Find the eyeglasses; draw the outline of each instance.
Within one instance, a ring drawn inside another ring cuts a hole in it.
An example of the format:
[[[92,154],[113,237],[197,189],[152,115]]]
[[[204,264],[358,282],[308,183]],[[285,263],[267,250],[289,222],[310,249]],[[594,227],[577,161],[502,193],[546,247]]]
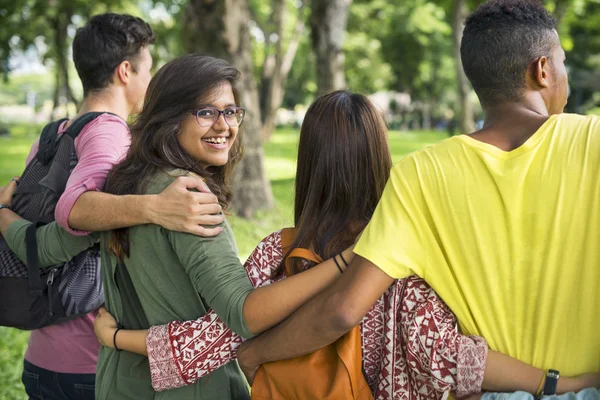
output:
[[[198,124],[202,127],[212,127],[217,121],[222,114],[229,127],[238,127],[242,122],[244,118],[246,110],[240,107],[230,107],[223,110],[220,110],[214,107],[208,107],[195,111],[190,111],[189,113],[195,116]]]

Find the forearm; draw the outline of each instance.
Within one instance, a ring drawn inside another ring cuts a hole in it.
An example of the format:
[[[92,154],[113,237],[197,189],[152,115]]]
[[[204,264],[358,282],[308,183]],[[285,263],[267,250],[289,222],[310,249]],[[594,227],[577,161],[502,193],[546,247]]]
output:
[[[251,369],[263,363],[297,357],[310,353],[335,341],[354,326],[358,324],[374,303],[387,289],[393,282],[392,278],[387,275],[373,264],[364,258],[356,256],[340,279],[313,298],[287,319],[272,329],[242,345],[238,353],[238,360],[243,368]]]
[[[15,213],[11,210],[7,208],[2,208],[4,209],[0,209],[0,232],[2,236],[6,238],[9,226],[14,222],[23,219],[19,215]]]
[[[146,341],[146,337],[148,333],[148,330],[124,330],[122,329],[117,332],[116,339],[116,344],[118,349],[135,353],[142,355],[147,355]]]
[[[532,394],[536,394],[546,374],[545,370],[540,369],[498,352],[489,349],[487,358],[484,378],[482,388],[487,391],[502,392],[524,391]],[[592,380],[588,382],[583,376],[573,377],[560,376],[555,393],[562,394],[570,392],[576,392],[588,387],[592,387],[597,380]]]
[[[488,353],[482,387],[486,391],[502,392],[524,391],[535,394],[544,376],[544,371],[524,363],[501,353],[489,349]]]
[[[259,365],[269,362],[293,358],[305,355],[315,351],[335,341],[350,329],[341,324],[336,323],[336,319],[326,316],[323,301],[329,296],[323,296],[326,291],[315,297],[297,311],[289,318],[273,328],[243,344],[238,351],[238,357],[243,359],[247,365]]]
[[[246,323],[251,332],[256,335],[261,333],[277,324],[289,316],[307,301],[337,280],[342,275],[332,258],[313,267],[308,270],[278,282],[258,288],[249,294],[244,303],[243,310]],[[344,259],[350,261],[353,257],[352,249],[348,249],[343,252]],[[337,256],[339,265],[343,268],[345,267],[341,259]]]
[[[70,228],[83,231],[104,231],[144,224],[152,222],[149,217],[149,208],[153,205],[156,200],[156,196],[152,195],[130,195],[118,196],[96,191],[90,191],[81,195],[77,200],[71,210],[68,217],[68,223]]]

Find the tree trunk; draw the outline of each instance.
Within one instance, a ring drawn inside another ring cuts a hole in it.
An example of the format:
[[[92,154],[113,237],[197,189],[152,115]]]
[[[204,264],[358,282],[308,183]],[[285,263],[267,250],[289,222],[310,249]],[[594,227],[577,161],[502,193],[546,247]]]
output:
[[[261,106],[261,112],[263,127],[263,138],[268,141],[275,127],[275,115],[279,104],[275,104],[278,87],[277,86],[283,83],[281,77],[281,67],[283,55],[283,42],[285,11],[285,0],[272,0],[272,11],[270,24],[274,29],[264,32],[266,37],[265,50],[265,60],[262,73],[261,92],[260,100]],[[276,38],[274,42],[272,40],[273,36]]]
[[[285,82],[289,73],[305,28],[305,5],[304,0],[300,3],[295,30],[291,38],[286,51],[283,48],[283,40],[285,21],[285,0],[273,0],[272,12],[272,22],[275,27],[274,32],[277,36],[277,40],[274,52],[269,51],[269,40],[265,46],[266,55],[263,70],[261,86],[261,112],[263,124],[263,140],[269,140],[275,128],[275,123],[276,113],[280,106],[283,100]],[[271,32],[265,32],[265,36],[270,36]]]
[[[64,10],[64,12],[58,13],[56,17],[52,18],[51,21],[54,33],[54,50],[56,54],[56,67],[58,71],[58,76],[59,92],[62,91],[67,99],[67,103],[71,102],[77,106],[78,102],[76,99],[70,86],[69,75],[68,48],[67,41],[68,37],[67,30],[72,17],[72,12]]]
[[[50,114],[50,122],[56,119],[56,110],[57,110],[59,106],[60,93],[61,85],[60,72],[57,67],[55,70],[55,86],[53,91],[52,110]]]
[[[313,50],[316,56],[317,64],[317,69],[316,73],[318,94],[328,93],[335,90],[344,89],[346,85],[344,71],[344,59],[343,44],[347,23],[349,8],[352,0],[312,0],[311,29]]]
[[[242,74],[239,84],[241,105],[246,108],[247,114],[243,126],[244,157],[236,169],[232,183],[234,195],[233,208],[241,217],[250,218],[257,209],[272,208],[273,200],[270,183],[267,178],[264,167],[264,156],[261,137],[261,118],[257,86],[253,73],[253,64],[251,54],[251,44],[248,23],[250,15],[248,0],[190,0],[186,9],[183,33],[183,43],[186,51],[208,54],[225,59],[237,68]]]
[[[475,128],[473,108],[470,98],[471,86],[465,73],[464,72],[460,54],[460,45],[464,28],[464,22],[468,13],[466,0],[455,0],[452,20],[453,42],[458,90],[459,106],[458,115],[458,119],[460,134],[467,134],[473,132]]]

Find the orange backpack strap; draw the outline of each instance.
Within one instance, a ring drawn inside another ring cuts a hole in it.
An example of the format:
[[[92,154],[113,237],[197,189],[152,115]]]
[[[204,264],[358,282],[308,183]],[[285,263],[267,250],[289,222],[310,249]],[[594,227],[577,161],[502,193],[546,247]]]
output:
[[[295,228],[283,228],[281,231],[281,245],[283,252],[284,256],[288,252],[295,239],[296,235],[296,231]]]
[[[322,258],[316,254],[312,251],[304,248],[294,248],[290,253],[289,251],[296,237],[296,228],[284,228],[281,232],[281,245],[283,253],[286,257],[285,262],[286,271],[286,276],[291,276],[291,260],[294,258],[300,258],[305,259],[318,264],[323,262]]]

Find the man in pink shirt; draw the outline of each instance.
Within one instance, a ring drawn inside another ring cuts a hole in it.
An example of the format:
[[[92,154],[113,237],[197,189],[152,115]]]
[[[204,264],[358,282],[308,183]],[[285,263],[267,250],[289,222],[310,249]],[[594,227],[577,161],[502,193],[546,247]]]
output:
[[[89,112],[106,112],[84,127],[74,141],[78,162],[69,178],[65,191],[57,204],[55,214],[56,222],[74,235],[85,235],[92,231],[108,230],[148,223],[158,224],[168,229],[182,231],[204,236],[220,234],[221,228],[205,228],[200,225],[217,225],[223,221],[220,206],[201,180],[194,178],[181,178],[158,195],[136,196],[116,196],[101,192],[109,171],[126,153],[130,144],[130,137],[126,119],[140,109],[151,75],[152,59],[148,47],[154,40],[154,35],[149,25],[142,20],[128,15],[104,14],[93,17],[86,26],[78,30],[73,43],[73,59],[84,88],[84,100],[77,117]],[[93,331],[94,312],[74,320],[32,331],[25,356],[22,380],[31,399],[93,399],[97,358],[100,346]],[[37,143],[32,146],[27,162],[35,156],[39,147]],[[59,134],[65,132],[71,121],[60,127]],[[192,187],[201,192],[191,192]]]

